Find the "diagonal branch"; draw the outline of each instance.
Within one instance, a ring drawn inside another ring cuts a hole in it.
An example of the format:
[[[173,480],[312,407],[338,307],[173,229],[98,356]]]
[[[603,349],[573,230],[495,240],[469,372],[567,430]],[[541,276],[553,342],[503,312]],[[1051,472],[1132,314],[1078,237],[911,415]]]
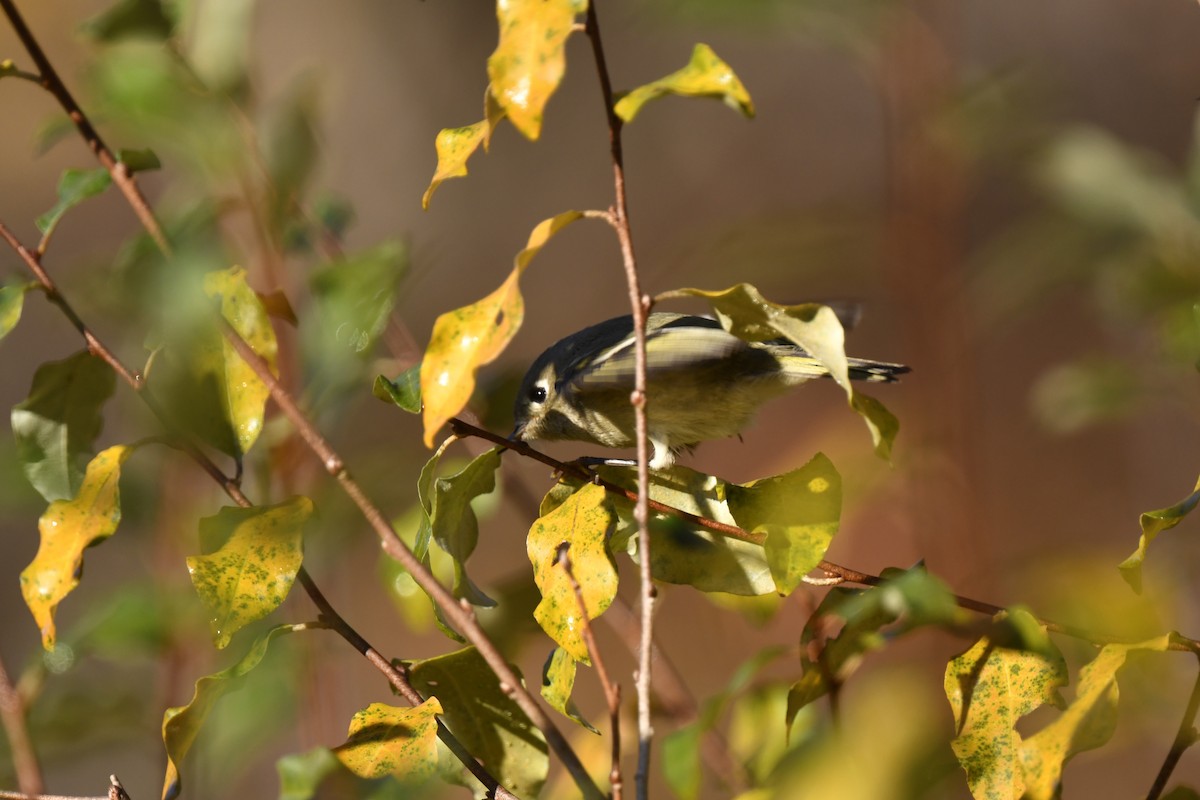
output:
[[[10,679],[3,661],[0,659],[0,720],[8,741],[17,783],[24,795],[37,795],[44,791],[44,782],[37,756],[30,739],[27,724],[25,703]]]
[[[1157,800],[1162,794],[1170,777],[1184,752],[1200,739],[1200,734],[1194,725],[1200,706],[1200,673],[1198,675],[1175,738],[1147,796],[1147,800]]]

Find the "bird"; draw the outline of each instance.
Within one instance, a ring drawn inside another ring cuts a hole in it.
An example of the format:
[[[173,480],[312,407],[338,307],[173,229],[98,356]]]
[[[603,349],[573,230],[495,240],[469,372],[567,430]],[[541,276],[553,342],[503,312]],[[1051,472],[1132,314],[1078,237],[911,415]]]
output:
[[[690,314],[655,312],[648,315],[646,327],[647,438],[654,451],[648,468],[659,471],[671,467],[680,453],[691,449],[701,442],[738,435],[762,403],[812,379],[830,376],[827,369],[798,345],[786,339],[752,343],[724,330],[716,319]],[[635,385],[635,353],[632,315],[624,315],[584,328],[551,345],[532,363],[522,380],[514,406],[515,427],[509,439],[527,442],[541,440],[576,440],[618,449],[636,445],[634,412],[630,398]],[[850,357],[849,377],[856,380],[889,383],[911,370],[907,365]],[[631,463],[614,458],[610,463]]]

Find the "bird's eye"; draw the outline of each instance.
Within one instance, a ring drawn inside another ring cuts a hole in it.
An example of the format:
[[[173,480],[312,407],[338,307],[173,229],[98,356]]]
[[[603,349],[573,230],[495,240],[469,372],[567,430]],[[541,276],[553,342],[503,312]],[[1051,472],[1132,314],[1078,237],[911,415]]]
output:
[[[543,403],[547,397],[547,389],[543,386],[535,386],[530,391],[529,397],[530,401],[536,404]]]

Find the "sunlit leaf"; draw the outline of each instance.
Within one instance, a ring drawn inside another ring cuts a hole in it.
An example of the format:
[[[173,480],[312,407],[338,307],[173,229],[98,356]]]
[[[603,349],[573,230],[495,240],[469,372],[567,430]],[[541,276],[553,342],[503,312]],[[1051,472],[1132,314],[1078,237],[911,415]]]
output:
[[[298,496],[277,505],[247,508],[229,507],[221,509],[217,515],[200,520],[201,541],[223,540],[223,545],[214,552],[186,558],[193,585],[210,613],[209,622],[215,645],[224,649],[238,630],[270,613],[284,601],[302,563],[303,531],[313,512],[312,502],[306,497]]]
[[[479,496],[489,494],[495,490],[495,473],[500,467],[500,451],[492,448],[474,459],[462,471],[450,476],[437,478],[433,485],[432,509],[430,517],[431,535],[438,546],[453,558],[455,573],[453,591],[457,598],[466,599],[474,605],[495,606],[494,602],[473,584],[467,575],[465,565],[476,546],[478,539],[478,522],[470,502]]]
[[[1118,566],[1126,582],[1139,594],[1142,587],[1142,567],[1149,547],[1160,532],[1175,527],[1200,503],[1200,478],[1196,486],[1191,494],[1173,506],[1142,513],[1140,517],[1141,534],[1137,549]]]
[[[591,664],[582,633],[581,611],[577,596],[559,557],[559,546],[568,545],[573,574],[582,591],[587,619],[595,619],[609,607],[617,592],[617,572],[608,550],[608,536],[616,520],[604,487],[588,483],[549,514],[535,521],[527,536],[527,550],[542,599],[535,611],[535,618],[550,637],[575,660]]]
[[[391,775],[406,781],[420,781],[432,775],[437,767],[437,715],[443,711],[437,698],[430,698],[419,706],[407,708],[389,706],[381,703],[373,703],[365,709],[356,712],[349,727],[348,740],[333,751],[340,762],[357,775],[364,778],[377,778]]]
[[[48,501],[74,498],[79,490],[94,441],[101,431],[103,421],[100,411],[115,387],[115,374],[105,362],[86,351],[82,351],[61,361],[44,363],[35,372],[29,396],[11,411],[11,424],[17,445],[17,455],[31,484]]]
[[[747,117],[753,117],[755,112],[753,103],[747,91],[731,67],[719,58],[708,45],[701,43],[695,45],[689,62],[685,67],[667,76],[628,92],[615,103],[616,114],[627,122],[631,122],[645,104],[662,96],[671,95],[717,98]]]
[[[966,774],[972,795],[980,800],[996,797],[1023,797],[1027,788],[1022,767],[1022,737],[1015,727],[1020,719],[1047,703],[1061,707],[1063,702],[1058,690],[1069,682],[1066,664],[1056,650],[1052,656],[1000,647],[985,636],[966,651],[950,661],[945,672],[944,686],[955,720],[957,734],[951,745]]]
[[[598,730],[582,716],[572,697],[578,662],[561,647],[556,647],[549,656],[543,668],[541,694],[550,706],[589,731],[599,734]]]
[[[830,375],[846,392],[849,404],[864,420],[872,436],[876,454],[890,460],[892,446],[899,427],[897,420],[880,402],[855,389],[850,381],[849,366],[844,347],[844,330],[834,309],[819,304],[779,305],[764,299],[754,286],[742,283],[723,291],[708,291],[690,288],[675,290],[659,296],[658,300],[689,296],[699,297],[708,301],[725,329],[747,341],[769,341],[782,336],[801,347],[824,367]]]
[[[488,60],[488,75],[491,82],[491,92],[516,128],[529,139],[536,140],[540,134],[545,105],[558,86],[565,71],[565,43],[572,30],[576,16],[587,10],[587,0],[498,0],[499,44]]]
[[[189,20],[188,62],[208,88],[217,93],[234,91],[244,84],[250,52],[250,35],[255,29],[253,14],[256,5],[239,0],[209,0],[196,8]]]
[[[421,414],[422,405],[420,389],[420,369],[419,365],[410,368],[400,375],[393,381],[382,375],[377,375],[371,391],[375,397],[385,402],[389,402],[412,414]]]
[[[519,278],[532,259],[554,234],[583,215],[577,211],[568,211],[542,221],[532,231],[526,246],[516,257],[514,269],[499,288],[478,302],[440,315],[435,322],[430,342],[421,365],[420,382],[424,395],[424,439],[427,447],[432,447],[435,436],[442,426],[465,406],[475,387],[475,371],[496,358],[505,348],[522,324],[524,313],[524,302],[519,290]]]
[[[173,2],[165,5],[159,0],[122,0],[109,9],[84,23],[81,27],[83,33],[101,42],[110,42],[130,38],[145,38],[155,40],[166,40],[172,36],[177,19],[177,11]]]
[[[1081,669],[1074,699],[1058,718],[1024,741],[1020,754],[1028,800],[1051,800],[1060,796],[1063,769],[1067,761],[1078,753],[1099,747],[1110,739],[1116,727],[1118,691],[1116,677],[1131,651],[1164,651],[1170,643],[1168,635],[1135,644],[1110,644],[1103,647],[1094,659]]]
[[[71,169],[65,170],[58,185],[58,200],[52,209],[37,218],[36,223],[39,230],[45,235],[50,235],[64,215],[71,209],[86,200],[103,192],[111,183],[111,175],[105,167],[100,167],[89,170]]]
[[[128,171],[132,173],[157,170],[161,168],[161,162],[156,153],[150,149],[123,149],[118,152],[118,161],[126,167]]]
[[[549,764],[545,740],[542,734],[502,689],[494,673],[474,648],[467,648],[448,654],[410,664],[410,680],[424,696],[435,696],[442,704],[444,722],[469,752],[478,758],[498,781],[518,797],[536,798],[545,782]],[[461,764],[447,757],[441,771],[447,779],[476,791],[483,787]]]
[[[443,129],[436,135],[435,146],[437,157],[437,165],[431,181],[422,198],[422,208],[427,210],[433,193],[445,180],[468,175],[467,161],[481,145],[486,149],[498,123],[505,116],[505,112],[496,101],[490,87],[485,95],[485,118],[479,122],[467,126]]]
[[[25,283],[21,284],[12,284],[0,287],[0,339],[2,339],[15,328],[21,317],[25,296],[29,290],[37,288],[38,284],[34,283]]]
[[[20,578],[22,594],[40,630],[44,648],[51,651],[54,647],[56,638],[54,619],[58,604],[77,586],[82,575],[84,550],[115,533],[121,517],[118,485],[121,465],[132,450],[126,446],[115,446],[101,452],[89,463],[80,489],[72,500],[61,499],[53,502],[39,520],[40,546],[34,559],[22,572]]]
[[[167,709],[163,716],[162,733],[167,755],[167,765],[161,800],[173,800],[182,792],[182,781],[179,766],[191,747],[217,701],[226,693],[239,687],[238,681],[257,666],[265,656],[271,642],[279,635],[303,629],[304,625],[280,625],[260,636],[242,659],[227,669],[201,678],[196,681],[193,697],[187,705]]]

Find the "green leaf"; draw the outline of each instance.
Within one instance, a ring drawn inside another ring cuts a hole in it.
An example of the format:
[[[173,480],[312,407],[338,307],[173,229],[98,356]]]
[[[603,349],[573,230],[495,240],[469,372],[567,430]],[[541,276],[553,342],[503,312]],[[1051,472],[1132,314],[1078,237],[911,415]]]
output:
[[[615,515],[608,500],[608,493],[602,486],[588,483],[552,511],[535,521],[527,536],[527,550],[542,599],[535,610],[535,618],[548,635],[575,660],[590,664],[589,654],[582,636],[581,611],[575,591],[559,558],[559,546],[568,545],[573,574],[582,591],[587,619],[596,619],[611,605],[617,590],[617,571],[608,550],[608,537],[615,523]]]
[[[280,625],[261,635],[243,658],[227,669],[201,678],[196,681],[193,697],[187,705],[167,709],[163,716],[162,735],[167,754],[167,765],[161,800],[173,800],[182,792],[182,778],[178,767],[190,749],[216,702],[226,693],[237,688],[240,679],[255,668],[265,656],[271,642],[279,635],[305,629],[303,625]]]
[[[255,4],[239,0],[209,0],[191,15],[187,59],[207,89],[216,94],[234,93],[247,82],[246,71],[251,52],[250,37],[255,28],[254,19]]]
[[[1142,568],[1149,546],[1161,532],[1174,527],[1200,503],[1200,478],[1191,494],[1173,506],[1142,513],[1140,517],[1141,534],[1137,549],[1118,566],[1123,578],[1139,594],[1142,588]]]
[[[466,574],[465,563],[476,547],[478,539],[478,521],[471,507],[471,500],[495,491],[495,473],[500,467],[500,451],[494,448],[485,452],[473,460],[461,471],[449,477],[439,477],[434,481],[430,521],[432,538],[454,561],[454,593],[457,598],[465,599],[477,606],[495,606],[494,602],[475,586]]]
[[[341,767],[341,763],[328,747],[317,746],[305,752],[285,755],[276,762],[276,768],[279,776],[280,788],[279,800],[309,800],[315,796],[323,781]]]
[[[98,454],[87,466],[86,475],[76,496],[70,500],[61,499],[53,502],[39,520],[40,545],[35,558],[22,572],[20,578],[22,594],[40,630],[44,648],[48,651],[54,649],[56,638],[54,619],[58,604],[78,586],[82,573],[84,550],[111,536],[120,522],[121,514],[118,485],[121,465],[133,449],[125,446],[114,446]]]
[[[424,395],[424,439],[427,447],[432,447],[434,438],[443,425],[465,407],[475,387],[475,371],[498,357],[519,329],[524,318],[524,302],[519,290],[519,278],[532,259],[559,230],[583,216],[579,211],[567,211],[542,221],[532,231],[526,246],[516,257],[513,271],[499,288],[478,302],[440,315],[435,322],[430,342],[422,360],[420,380]]]
[[[46,236],[50,235],[66,212],[87,199],[103,192],[111,183],[111,176],[106,168],[100,167],[88,170],[68,169],[64,171],[58,186],[58,201],[52,209],[37,218],[36,223],[39,230]]]
[[[443,129],[437,135],[435,141],[437,164],[434,175],[422,198],[422,208],[427,210],[433,194],[445,180],[468,175],[467,161],[481,145],[487,150],[492,135],[506,112],[498,104],[489,87],[485,95],[485,118],[479,122],[467,126]]]
[[[507,0],[496,4],[500,35],[497,47],[488,60],[488,75],[491,82],[491,93],[517,129],[531,141],[539,137],[546,103],[557,88],[565,71],[565,43],[572,30],[577,15],[586,12],[588,0]]]
[[[1028,800],[1049,800],[1060,796],[1063,769],[1067,761],[1078,753],[1099,747],[1110,739],[1116,725],[1118,692],[1116,674],[1125,664],[1128,654],[1133,651],[1164,652],[1171,641],[1166,635],[1135,644],[1111,644],[1104,646],[1096,657],[1081,669],[1074,699],[1058,718],[1027,739],[1019,751]]]
[[[376,377],[372,390],[373,396],[385,402],[389,402],[412,414],[420,414],[422,407],[420,388],[420,369],[419,365],[410,368],[400,375],[393,381],[380,374]]]
[[[271,108],[265,123],[262,137],[265,165],[272,189],[268,199],[268,212],[273,225],[282,230],[287,220],[296,216],[297,209],[303,204],[317,160],[319,148],[315,121],[318,116],[317,89],[312,75],[302,73],[288,89],[284,97]]]
[[[573,691],[578,662],[563,648],[557,646],[551,653],[543,668],[541,695],[550,706],[592,733],[599,735],[599,731],[582,716],[571,696]]]
[[[750,119],[755,115],[754,105],[747,91],[731,67],[719,58],[708,45],[699,42],[695,46],[689,62],[685,67],[665,77],[630,91],[617,101],[614,108],[618,116],[626,122],[631,122],[645,104],[658,98],[668,95],[717,98]]]
[[[500,783],[518,797],[537,797],[546,779],[549,763],[544,736],[500,687],[497,677],[474,648],[466,648],[449,654],[412,663],[409,672],[412,684],[425,696],[435,695],[444,709],[443,720],[467,750],[480,760]],[[476,791],[483,787],[455,760],[446,760],[441,772],[446,779]]]
[[[118,153],[118,161],[123,164],[132,173],[157,170],[161,168],[161,162],[156,153],[150,149],[121,149]]]
[[[31,484],[48,501],[74,498],[79,490],[94,441],[102,429],[103,421],[100,411],[115,387],[115,374],[105,362],[85,350],[63,360],[45,363],[35,372],[29,396],[11,411],[11,424],[17,445],[17,455]]]
[[[0,339],[2,339],[15,328],[21,317],[25,296],[31,289],[38,288],[39,284],[35,283],[25,283],[21,284],[12,284],[0,287]]]
[[[84,34],[100,42],[112,42],[124,39],[143,38],[163,41],[172,37],[177,19],[177,14],[174,4],[165,5],[159,0],[122,0],[107,10],[85,22],[81,27]]]
[[[764,299],[754,286],[742,283],[723,291],[708,291],[690,288],[681,289],[661,294],[655,301],[695,295],[707,300],[725,329],[747,341],[768,341],[782,336],[801,347],[822,365],[845,391],[850,405],[864,420],[872,436],[876,454],[890,460],[892,446],[899,427],[897,420],[882,404],[854,388],[849,378],[849,367],[844,347],[844,329],[834,310],[830,307],[812,303],[788,306],[779,305]]]
[[[351,771],[363,778],[378,778],[390,775],[405,781],[419,782],[434,774],[437,764],[437,715],[443,712],[437,698],[430,698],[420,705],[412,708],[402,708],[375,703],[355,713],[349,728],[348,740],[333,751],[338,760]]]
[[[210,613],[209,622],[216,647],[225,648],[238,630],[272,612],[287,596],[302,562],[303,531],[313,512],[312,501],[305,497],[298,496],[277,505],[248,508],[227,507],[220,510],[216,516],[200,519],[200,541],[223,540],[224,544],[210,554],[187,557],[187,564],[193,585]]]
[[[957,735],[951,744],[955,755],[966,772],[970,789],[974,798],[1024,797],[1026,785],[1022,763],[1023,740],[1015,725],[1020,719],[1047,703],[1061,707],[1063,702],[1058,690],[1069,682],[1065,661],[1057,651],[1052,656],[998,647],[989,637],[983,637],[966,651],[950,661],[945,672],[944,686],[955,720]]]
[[[1200,793],[1189,787],[1180,785],[1176,787],[1162,796],[1162,800],[1200,800]]]
[[[778,591],[789,595],[821,561],[839,527],[841,506],[841,477],[827,457],[819,453],[804,466],[784,475],[756,480],[742,486],[729,486],[727,498],[734,517],[744,529],[767,534],[764,547],[769,567]]]

